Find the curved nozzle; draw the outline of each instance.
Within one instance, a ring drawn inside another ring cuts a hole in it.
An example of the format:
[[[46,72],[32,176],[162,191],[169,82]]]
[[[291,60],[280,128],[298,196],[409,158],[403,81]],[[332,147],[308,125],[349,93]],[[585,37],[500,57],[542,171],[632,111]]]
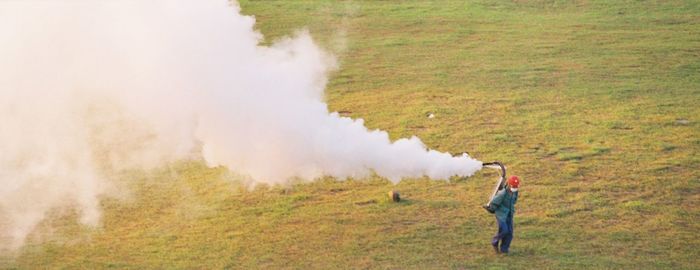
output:
[[[506,169],[504,165],[500,162],[499,161],[495,161],[493,162],[483,163],[482,166],[496,169],[500,169],[500,177],[496,184],[487,204],[486,205],[487,210],[491,209],[490,203],[493,199],[497,192],[503,188],[505,184],[506,174]]]
[[[500,176],[501,174],[501,178],[505,178],[506,174],[506,169],[504,165],[499,161],[493,161],[495,162],[491,162],[483,163],[482,166],[485,167],[493,168],[498,169],[500,168],[501,169]]]

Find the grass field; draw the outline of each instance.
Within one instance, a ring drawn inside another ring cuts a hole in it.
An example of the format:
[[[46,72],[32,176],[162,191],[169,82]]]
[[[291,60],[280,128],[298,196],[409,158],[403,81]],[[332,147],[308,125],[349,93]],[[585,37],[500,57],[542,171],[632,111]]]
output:
[[[411,178],[395,186],[380,178],[343,181],[328,179],[285,187],[260,187],[248,192],[229,171],[207,167],[197,162],[182,162],[154,172],[127,172],[116,181],[131,187],[132,195],[122,200],[104,199],[102,227],[90,229],[76,224],[73,211],[56,212],[17,254],[0,258],[0,268],[35,269],[59,268],[194,269],[225,268],[252,269],[536,269],[697,269],[700,252],[700,53],[700,1],[423,1],[241,1],[243,13],[256,16],[259,29],[269,42],[306,27],[322,45],[337,54],[341,66],[332,75],[326,94],[330,109],[351,117],[365,119],[368,127],[387,130],[393,139],[417,135],[431,148],[454,153],[465,151],[482,161],[500,160],[523,179],[510,256],[495,256],[488,243],[496,228],[494,218],[482,209],[497,174],[487,169],[473,177],[446,182]],[[396,204],[387,201],[386,191],[397,188],[406,200]]]

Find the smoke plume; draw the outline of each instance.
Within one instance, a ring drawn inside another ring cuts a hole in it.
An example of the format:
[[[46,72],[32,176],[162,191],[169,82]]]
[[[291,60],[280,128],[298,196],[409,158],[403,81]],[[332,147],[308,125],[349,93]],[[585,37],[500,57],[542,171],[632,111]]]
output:
[[[17,248],[48,212],[59,207],[73,207],[79,211],[81,223],[97,226],[100,218],[99,199],[110,187],[110,174],[127,169],[147,169],[172,161],[202,157],[209,166],[223,166],[250,177],[257,183],[280,184],[294,178],[311,180],[324,175],[361,178],[374,172],[395,182],[403,178],[427,176],[436,179],[445,179],[453,175],[468,176],[481,168],[481,163],[465,155],[456,157],[429,149],[416,137],[391,142],[387,132],[367,129],[361,119],[350,119],[328,111],[323,95],[328,73],[335,67],[334,58],[316,45],[308,33],[302,31],[268,46],[261,46],[262,35],[254,30],[255,18],[239,14],[239,7],[224,0],[138,0],[51,0],[0,1],[0,175],[0,248]]]

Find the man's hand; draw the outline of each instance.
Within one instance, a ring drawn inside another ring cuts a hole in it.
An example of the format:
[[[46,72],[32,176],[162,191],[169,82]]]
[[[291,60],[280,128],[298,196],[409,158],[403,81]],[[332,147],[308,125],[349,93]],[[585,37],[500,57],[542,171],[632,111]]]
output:
[[[493,213],[491,214],[495,213],[495,209],[492,209],[491,206],[490,208],[488,204],[481,206],[487,211],[490,213]]]

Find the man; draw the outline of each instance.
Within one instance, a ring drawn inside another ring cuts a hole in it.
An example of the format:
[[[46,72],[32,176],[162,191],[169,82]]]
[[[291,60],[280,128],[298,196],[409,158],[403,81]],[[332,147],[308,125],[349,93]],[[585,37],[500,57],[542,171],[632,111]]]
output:
[[[494,212],[498,225],[498,232],[494,237],[491,243],[496,253],[508,254],[510,245],[513,237],[513,219],[515,211],[515,204],[518,198],[518,189],[520,182],[519,176],[512,176],[508,178],[506,187],[498,191],[490,203],[490,207]]]

